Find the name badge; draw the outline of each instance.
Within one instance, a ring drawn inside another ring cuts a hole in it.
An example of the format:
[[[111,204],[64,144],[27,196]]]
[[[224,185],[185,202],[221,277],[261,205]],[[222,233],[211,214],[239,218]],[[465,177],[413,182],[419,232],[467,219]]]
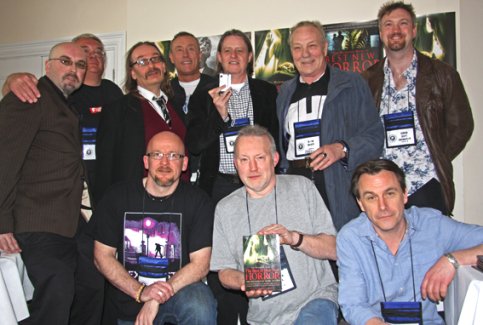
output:
[[[307,156],[311,153],[319,148],[321,143],[321,133],[320,129],[321,125],[320,119],[315,119],[317,120],[312,120],[300,122],[295,122],[294,125],[295,157],[303,157]]]
[[[81,130],[82,145],[83,151],[83,160],[95,160],[96,158],[96,136],[97,128],[90,128],[82,127]]]
[[[421,302],[381,302],[381,313],[385,322],[392,324],[396,324],[415,325],[423,324],[422,311],[422,306]]]
[[[296,284],[289,265],[283,246],[280,246],[280,251],[281,273],[281,282],[282,288],[280,292],[272,292],[272,295],[263,296],[261,300],[266,300],[287,292],[292,290],[296,288]]]
[[[240,119],[236,119],[234,122],[233,126],[223,133],[225,146],[227,154],[228,153],[233,153],[234,149],[235,141],[238,135],[238,132],[244,127],[250,124],[250,122],[249,118],[242,118]]]
[[[392,148],[406,146],[411,146],[416,144],[415,130],[414,113],[410,111],[406,112],[396,113],[383,115],[385,129],[386,139],[386,148]]]

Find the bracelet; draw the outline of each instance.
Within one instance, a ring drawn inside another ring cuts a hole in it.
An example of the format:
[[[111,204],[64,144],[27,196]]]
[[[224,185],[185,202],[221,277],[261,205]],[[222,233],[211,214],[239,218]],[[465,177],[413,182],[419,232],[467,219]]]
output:
[[[303,234],[299,233],[297,234],[299,234],[299,238],[296,244],[294,245],[290,245],[290,247],[294,250],[299,251],[299,248],[298,247],[302,244],[304,236]]]
[[[137,303],[141,303],[141,296],[146,286],[145,284],[141,284],[141,286],[138,290],[136,294],[136,296],[135,300]]]

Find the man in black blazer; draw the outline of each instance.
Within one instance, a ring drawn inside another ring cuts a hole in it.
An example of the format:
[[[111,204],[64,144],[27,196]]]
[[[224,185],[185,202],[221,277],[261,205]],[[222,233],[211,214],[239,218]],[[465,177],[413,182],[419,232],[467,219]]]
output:
[[[172,101],[174,107],[177,113],[186,124],[190,99],[199,95],[208,84],[212,84],[216,79],[206,74],[200,73],[200,60],[202,56],[198,40],[193,34],[183,31],[176,34],[173,38],[171,42],[169,57],[176,69],[177,76],[170,81],[174,95]],[[199,170],[200,156],[190,155],[189,164],[190,178],[190,182],[194,184],[198,184],[199,178]]]
[[[215,82],[208,85],[203,92],[190,99],[186,143],[190,154],[201,155],[200,170],[200,187],[207,191],[215,203],[242,185],[237,175],[233,162],[233,144],[239,129],[246,125],[258,124],[267,128],[273,137],[278,138],[278,121],[276,115],[276,87],[268,82],[251,78],[253,55],[253,51],[250,41],[244,33],[238,30],[230,30],[223,34],[218,45],[217,58],[223,72],[231,75],[231,86],[227,88]],[[207,281],[214,292],[218,302],[218,324],[236,324],[239,316],[242,324],[246,324],[247,300],[243,295],[226,290],[220,284],[216,273],[210,273]]]

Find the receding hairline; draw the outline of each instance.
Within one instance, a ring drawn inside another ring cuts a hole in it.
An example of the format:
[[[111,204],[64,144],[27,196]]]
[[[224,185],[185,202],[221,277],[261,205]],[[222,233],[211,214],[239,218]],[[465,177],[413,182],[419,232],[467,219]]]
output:
[[[77,48],[83,52],[81,53],[85,53],[79,45],[74,42],[70,41],[68,42],[62,42],[55,45],[50,49],[49,54],[49,59],[52,58],[57,55],[57,52],[64,48],[70,48],[68,47]]]
[[[291,47],[292,45],[294,32],[301,28],[306,27],[311,27],[317,30],[321,37],[321,41],[324,43],[327,42],[325,31],[322,24],[318,21],[314,20],[315,21],[311,21],[305,20],[307,21],[301,21],[299,22],[290,29],[290,34],[288,42]]]

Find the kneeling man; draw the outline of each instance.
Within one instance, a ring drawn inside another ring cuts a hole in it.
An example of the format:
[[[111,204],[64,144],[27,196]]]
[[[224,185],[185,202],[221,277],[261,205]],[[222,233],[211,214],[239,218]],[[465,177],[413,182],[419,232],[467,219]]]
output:
[[[338,307],[336,303],[337,299],[337,285],[327,259],[336,260],[335,243],[335,229],[329,212],[315,186],[310,180],[301,176],[285,175],[275,175],[274,169],[279,159],[274,140],[265,128],[256,125],[243,128],[239,133],[235,143],[234,161],[239,177],[245,186],[237,190],[219,202],[216,208],[211,265],[211,271],[217,271],[222,285],[228,289],[244,291],[249,299],[249,307],[247,319],[250,324],[337,324]],[[268,290],[259,289],[246,291],[245,284],[243,250],[243,235],[263,235],[278,234],[280,238],[282,267],[282,293],[275,294]]]
[[[414,207],[405,210],[404,206],[408,198],[404,173],[396,164],[388,160],[381,159],[369,161],[357,167],[352,177],[352,190],[362,211],[361,215],[343,227],[337,237],[337,250],[340,281],[339,302],[345,319],[352,325],[393,323],[393,316],[405,318],[407,323],[445,324],[437,312],[436,303],[444,298],[459,265],[476,265],[478,255],[483,254],[483,227],[461,223],[441,214],[438,210]],[[408,307],[414,315],[405,314]]]
[[[114,185],[101,200],[93,217],[95,239],[94,256],[97,267],[112,285],[106,299],[111,299],[111,305],[115,306],[118,324],[132,324],[135,319],[138,324],[162,324],[166,322],[177,324],[216,324],[216,303],[210,289],[200,280],[208,274],[211,251],[211,244],[213,220],[213,206],[208,196],[201,190],[189,184],[180,182],[180,174],[187,169],[188,162],[182,140],[175,134],[169,131],[156,134],[149,142],[144,159],[144,166],[149,171],[146,178]]]

